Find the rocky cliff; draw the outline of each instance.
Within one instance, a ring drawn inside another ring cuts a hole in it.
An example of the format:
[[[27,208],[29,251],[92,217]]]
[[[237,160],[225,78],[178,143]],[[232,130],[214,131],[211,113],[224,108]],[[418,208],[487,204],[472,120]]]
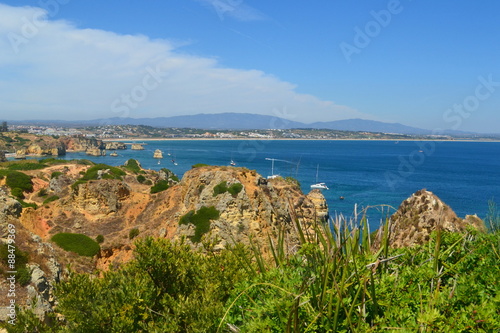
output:
[[[127,149],[127,147],[125,143],[119,142],[104,142],[105,147],[103,147],[107,150],[123,150]]]
[[[53,285],[61,278],[62,270],[57,258],[61,256],[61,253],[57,253],[51,243],[43,242],[42,238],[30,232],[20,223],[21,207],[20,203],[13,199],[8,197],[4,191],[0,189],[0,247],[5,249],[2,253],[10,253],[8,244],[17,247],[14,266],[19,273],[16,277],[15,298],[16,306],[32,305],[35,314],[43,318],[45,313],[51,311],[55,303],[53,292]],[[12,288],[6,279],[2,278],[0,282],[0,293],[4,296],[0,298],[0,320],[5,322],[8,318],[9,311],[6,307],[9,301],[8,292]],[[2,272],[11,271],[11,267],[6,267],[2,257],[0,268]]]
[[[392,247],[405,247],[423,243],[429,240],[430,234],[435,230],[440,229],[444,231],[455,232],[464,232],[467,226],[471,226],[484,232],[485,228],[483,221],[476,216],[469,215],[464,219],[458,217],[452,209],[431,192],[424,189],[415,193],[410,197],[402,202],[398,209],[390,218],[390,231],[389,242]]]
[[[209,227],[203,237],[215,241],[215,249],[222,248],[233,242],[249,243],[250,236],[267,252],[269,234],[273,239],[281,229],[285,232],[290,249],[297,245],[296,219],[307,229],[311,229],[314,224],[324,220],[328,213],[325,200],[320,191],[314,191],[308,196],[304,195],[297,184],[280,178],[265,183],[257,173],[244,168],[206,166],[189,170],[178,184],[174,175],[167,171],[143,171],[142,178],[130,173],[121,179],[92,180],[70,187],[89,166],[58,165],[35,173],[40,176],[45,172],[48,179],[55,172],[63,173],[49,181],[34,181],[37,187],[34,192],[44,188],[48,191],[48,195],[57,194],[59,199],[48,204],[40,204],[42,200],[33,194],[25,200],[39,202],[39,209],[25,209],[19,221],[30,231],[47,240],[53,235],[60,232],[79,232],[94,238],[98,235],[104,235],[103,251],[97,265],[102,268],[112,261],[129,257],[119,253],[129,251],[134,241],[129,239],[130,230],[139,229],[139,237],[149,236],[173,238],[187,237],[195,247],[200,245],[200,240],[193,241],[197,226],[192,223],[179,224],[179,220],[186,215],[199,213],[205,208],[213,207],[217,212],[217,217],[209,220]],[[149,182],[155,184],[166,180],[170,186],[167,190],[152,194]]]
[[[105,145],[102,140],[100,140],[93,138],[89,138],[78,136],[80,137],[64,137],[59,140],[65,145],[67,151],[72,152],[85,152],[90,149],[96,149],[103,150],[105,149]]]
[[[47,145],[31,144],[26,148],[20,149],[16,151],[16,156],[24,156],[28,155],[35,156],[58,156],[65,155],[66,151],[65,147],[61,144],[53,144]]]

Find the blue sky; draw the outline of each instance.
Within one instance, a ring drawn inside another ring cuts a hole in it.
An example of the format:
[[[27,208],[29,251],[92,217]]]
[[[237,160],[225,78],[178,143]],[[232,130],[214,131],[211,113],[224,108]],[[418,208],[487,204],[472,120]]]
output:
[[[90,119],[120,116],[136,118],[200,113],[245,112],[273,115],[306,122],[361,118],[400,123],[428,129],[451,129],[500,133],[500,4],[496,1],[454,1],[404,0],[374,1],[332,0],[310,1],[185,0],[171,1],[149,0],[142,1],[88,0],[0,1],[0,108],[6,119]],[[44,15],[39,8],[49,3]]]

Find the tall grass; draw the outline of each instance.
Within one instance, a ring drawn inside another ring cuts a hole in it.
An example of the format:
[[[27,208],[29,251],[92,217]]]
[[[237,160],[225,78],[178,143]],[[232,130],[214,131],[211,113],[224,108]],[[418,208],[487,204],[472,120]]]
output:
[[[297,253],[291,253],[284,228],[280,228],[275,241],[269,236],[271,259],[266,261],[256,243],[252,243],[253,259],[259,270],[258,277],[240,288],[240,292],[231,300],[219,325],[219,333],[225,324],[233,331],[241,330],[251,332],[274,330],[288,332],[309,332],[364,331],[382,329],[406,329],[423,332],[456,327],[469,327],[446,319],[444,314],[456,305],[457,311],[463,311],[469,300],[458,299],[456,295],[468,273],[473,271],[466,263],[476,250],[482,261],[499,262],[499,257],[480,254],[473,242],[475,238],[474,233],[456,234],[445,233],[438,229],[428,244],[409,249],[391,249],[389,243],[391,222],[388,217],[381,224],[373,245],[366,210],[350,219],[337,215],[326,224],[319,223],[307,227],[294,217],[295,227],[300,243]],[[498,287],[489,294],[488,311],[493,311]],[[486,281],[483,285],[499,280],[492,275],[492,281]],[[469,307],[479,306],[471,303]]]

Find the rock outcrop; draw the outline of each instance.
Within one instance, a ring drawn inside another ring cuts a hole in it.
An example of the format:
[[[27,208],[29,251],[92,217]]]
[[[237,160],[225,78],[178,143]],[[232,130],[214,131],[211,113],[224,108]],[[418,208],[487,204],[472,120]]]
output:
[[[107,150],[123,150],[127,149],[126,144],[121,142],[105,142],[104,144],[104,148]]]
[[[85,152],[90,149],[94,149],[103,150],[106,148],[102,140],[99,140],[95,138],[88,138],[79,136],[77,137],[64,137],[60,139],[66,148],[67,151],[76,152]]]
[[[390,217],[390,231],[389,242],[392,247],[406,247],[424,243],[429,240],[431,232],[439,228],[444,231],[455,232],[463,232],[469,225],[481,230],[485,230],[483,221],[476,216],[469,216],[464,219],[459,218],[451,208],[443,202],[434,194],[424,189],[416,192],[409,198],[403,201],[396,212]]]
[[[265,253],[268,248],[268,235],[275,238],[280,229],[285,232],[290,250],[298,244],[295,220],[299,221],[303,228],[312,232],[312,226],[320,220],[314,202],[302,193],[298,184],[279,178],[271,180],[266,185],[259,185],[262,177],[255,172],[242,168],[220,167],[201,167],[190,170],[186,173],[180,183],[169,192],[170,201],[177,200],[175,205],[180,208],[177,214],[171,215],[168,220],[167,225],[177,225],[177,229],[174,234],[174,238],[185,236],[192,236],[194,232],[194,225],[178,225],[178,218],[190,211],[196,212],[203,207],[215,207],[219,213],[219,217],[211,223],[209,237],[217,240],[216,248],[222,248],[233,242],[249,243],[250,236],[256,241]],[[242,190],[236,194],[229,191],[221,192],[215,189],[223,184],[228,188],[236,184],[241,184]]]
[[[106,151],[102,149],[98,148],[89,148],[84,152],[88,155],[91,156],[104,156],[106,155]]]
[[[20,149],[16,151],[16,156],[58,156],[65,155],[66,151],[65,147],[61,144],[54,146],[53,145],[49,146],[41,146],[37,144],[32,144],[26,148]]]
[[[132,144],[131,147],[132,150],[144,150],[144,148],[142,144]]]
[[[13,221],[17,219],[21,214],[22,208],[21,204],[16,200],[8,196],[6,192],[2,189],[0,189],[0,238],[6,238],[8,231],[8,224]]]
[[[90,214],[103,214],[107,215],[118,211],[122,205],[123,201],[127,199],[130,195],[131,189],[127,184],[119,180],[101,180],[97,181],[91,181],[78,185],[75,189],[72,200],[73,202],[86,212]]]
[[[328,220],[329,216],[329,212],[327,203],[326,199],[320,189],[313,189],[307,194],[307,198],[312,201],[313,205],[314,203],[317,218],[321,220],[326,222]]]
[[[156,149],[154,152],[153,158],[160,159],[164,158],[163,157],[162,151],[160,149]]]

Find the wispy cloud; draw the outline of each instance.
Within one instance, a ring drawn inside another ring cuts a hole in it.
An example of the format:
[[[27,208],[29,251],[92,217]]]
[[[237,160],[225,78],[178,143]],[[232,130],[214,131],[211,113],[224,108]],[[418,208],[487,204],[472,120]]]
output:
[[[221,20],[224,20],[226,17],[245,22],[252,21],[257,21],[264,20],[268,19],[266,15],[258,10],[246,4],[245,0],[195,0],[198,2],[203,4],[214,11],[218,15]]]
[[[331,120],[357,117],[371,118],[348,107],[321,100],[311,95],[297,93],[295,85],[258,70],[245,70],[220,67],[215,59],[183,54],[178,45],[166,40],[153,40],[145,36],[121,35],[103,30],[81,29],[66,21],[45,19],[38,24],[36,35],[24,36],[25,22],[40,14],[41,9],[32,7],[13,7],[0,5],[0,109],[7,119],[89,119],[121,116],[136,117],[155,117],[202,113],[243,112],[273,115],[273,110],[286,108],[289,115],[293,115],[293,120],[309,122],[320,120]],[[13,46],[12,36],[25,38]]]

